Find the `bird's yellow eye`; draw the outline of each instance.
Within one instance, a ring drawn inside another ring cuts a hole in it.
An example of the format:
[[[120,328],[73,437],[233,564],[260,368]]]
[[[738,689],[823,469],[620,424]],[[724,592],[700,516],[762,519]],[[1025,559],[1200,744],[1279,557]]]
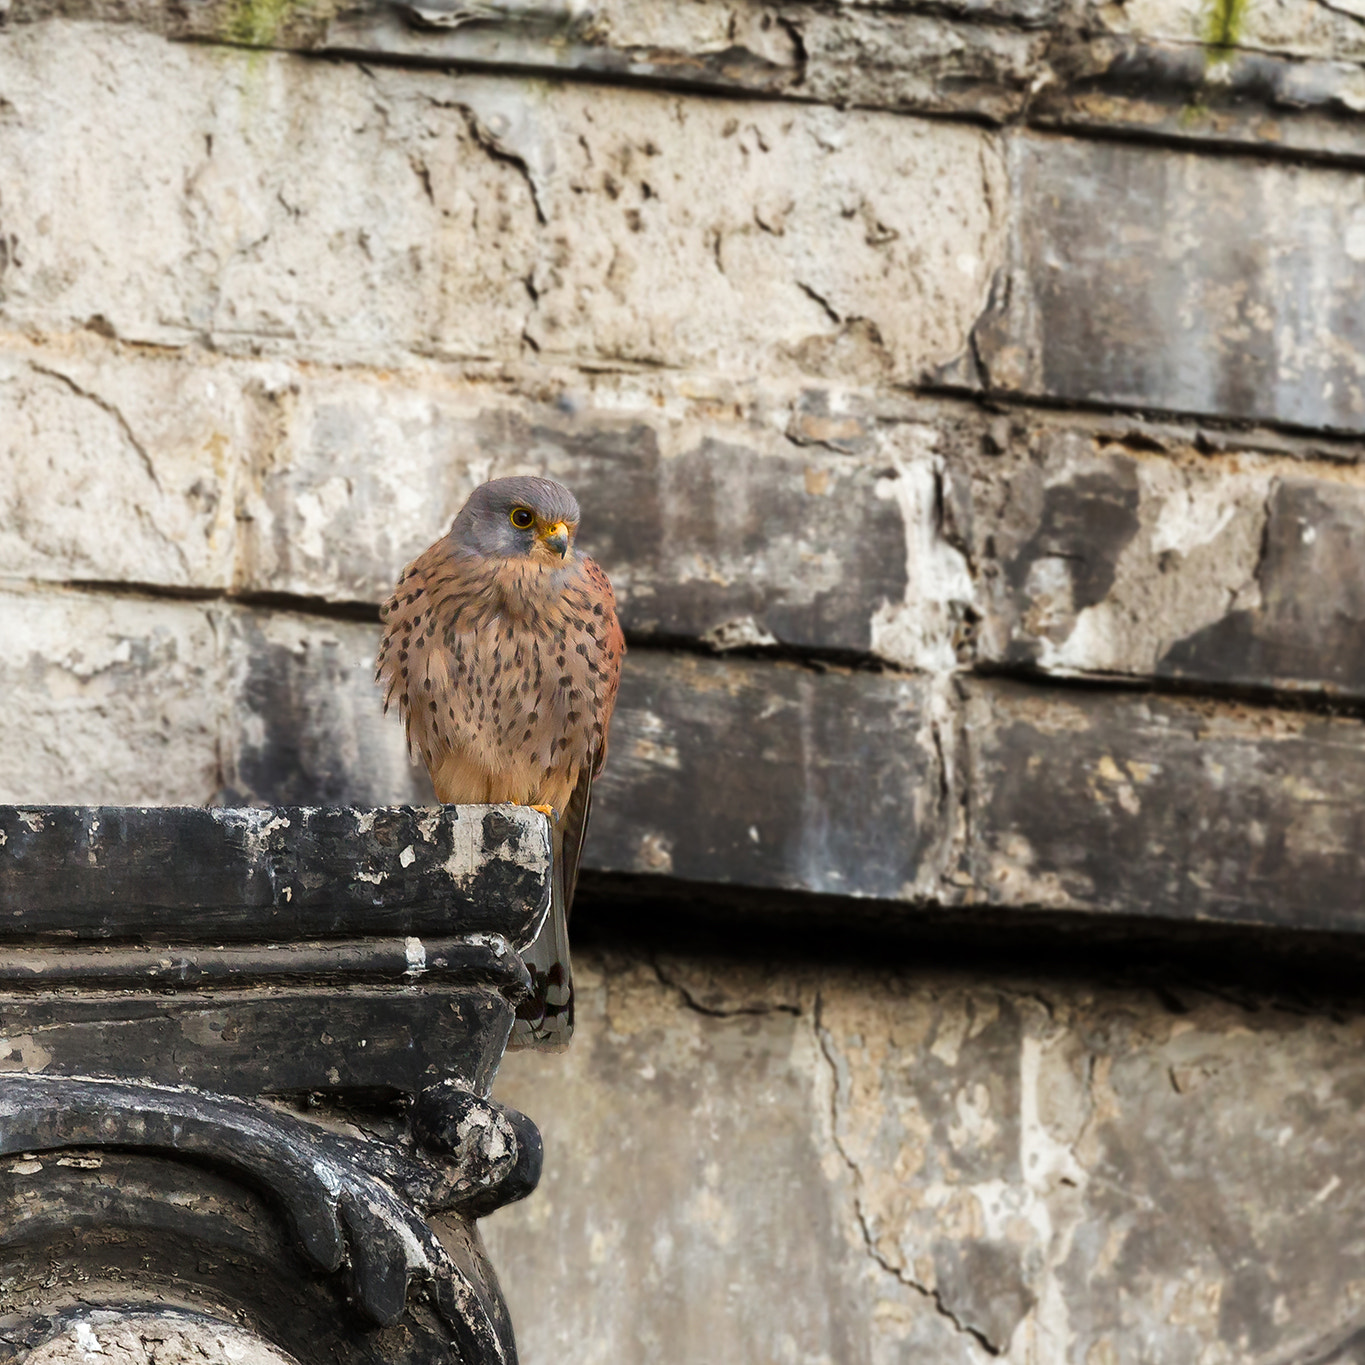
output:
[[[524,507],[515,507],[510,514],[510,520],[514,527],[521,530],[529,529],[534,524],[534,515],[530,510]]]

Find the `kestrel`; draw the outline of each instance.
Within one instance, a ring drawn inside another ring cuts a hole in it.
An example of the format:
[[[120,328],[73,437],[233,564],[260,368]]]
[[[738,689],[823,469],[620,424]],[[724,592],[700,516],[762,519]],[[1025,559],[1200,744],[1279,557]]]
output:
[[[609,580],[600,566],[573,548],[581,514],[574,496],[557,482],[532,476],[497,479],[475,489],[445,535],[406,568],[381,613],[384,629],[375,678],[385,688],[385,711],[396,702],[406,723],[409,750],[420,753],[442,803],[519,803],[554,811],[556,882],[546,929],[525,957],[536,984],[535,998],[518,1015],[536,1036],[566,1039],[572,1024],[566,929],[589,814],[592,782],[603,767],[625,645]]]

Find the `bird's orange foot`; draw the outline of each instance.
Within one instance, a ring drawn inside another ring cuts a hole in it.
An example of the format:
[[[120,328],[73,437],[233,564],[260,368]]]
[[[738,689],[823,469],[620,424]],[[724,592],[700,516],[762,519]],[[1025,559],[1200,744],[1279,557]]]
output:
[[[539,812],[550,818],[552,822],[558,820],[559,814],[555,808],[551,805],[545,804],[534,804],[530,808]]]

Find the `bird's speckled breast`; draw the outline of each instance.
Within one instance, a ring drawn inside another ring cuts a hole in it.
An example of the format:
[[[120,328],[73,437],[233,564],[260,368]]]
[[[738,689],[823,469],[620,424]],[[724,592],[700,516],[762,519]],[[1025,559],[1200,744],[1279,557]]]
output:
[[[560,570],[524,560],[486,561],[452,555],[446,542],[439,542],[408,568],[384,611],[385,633],[378,664],[389,702],[397,701],[407,719],[409,743],[424,757],[443,800],[520,800],[561,804],[585,762],[599,768],[623,650],[609,584],[597,565],[576,555]]]

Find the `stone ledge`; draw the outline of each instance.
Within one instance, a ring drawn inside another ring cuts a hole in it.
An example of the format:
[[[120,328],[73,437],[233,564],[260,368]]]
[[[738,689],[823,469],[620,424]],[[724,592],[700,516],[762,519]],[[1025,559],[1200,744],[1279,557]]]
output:
[[[1365,43],[1348,4],[1330,8],[1307,0],[1239,13],[1239,24],[1219,32],[1207,9],[1186,0],[1157,0],[1120,7],[1086,1],[1004,0],[990,4],[813,5],[789,3],[675,6],[605,3],[585,15],[567,6],[484,6],[476,23],[444,6],[369,1],[334,12],[327,6],[298,5],[264,12],[235,0],[205,0],[189,10],[152,3],[109,3],[105,0],[15,0],[8,12],[16,25],[57,17],[129,23],[175,39],[449,69],[528,72],[601,84],[618,83],[972,119],[997,124],[1022,122],[1161,139],[1172,144],[1253,149],[1263,153],[1360,162],[1365,156]]]
[[[1364,874],[1365,722],[1302,711],[1099,688],[1038,688],[991,678],[935,678],[635,648],[628,657],[607,771],[600,784],[584,866],[598,871],[824,894],[947,909],[1048,910],[1077,917],[1121,915],[1172,924],[1203,919],[1355,934],[1365,928],[1356,891]],[[220,603],[128,602],[103,595],[0,596],[0,628],[26,643],[0,675],[11,702],[0,726],[6,752],[34,755],[8,773],[4,800],[109,803],[132,786],[201,802],[222,790],[238,803],[424,802],[425,779],[404,757],[400,726],[381,715],[370,677],[377,627]],[[68,614],[51,653],[31,620]],[[126,653],[106,662],[105,640]]]
[[[482,933],[499,933],[516,949],[530,945],[549,899],[550,835],[543,817],[525,807],[272,807],[267,810],[217,808],[25,805],[0,808],[0,938],[10,940],[59,933],[73,938],[145,940],[173,935],[179,944],[281,941]],[[34,961],[34,981],[42,979],[43,965]]]
[[[1359,891],[1365,871],[1365,728],[1355,720],[1170,697],[1091,691],[1059,693],[996,682],[972,682],[965,715],[966,857],[973,898],[994,905],[1029,904],[1057,909],[1359,933],[1365,922]]]

